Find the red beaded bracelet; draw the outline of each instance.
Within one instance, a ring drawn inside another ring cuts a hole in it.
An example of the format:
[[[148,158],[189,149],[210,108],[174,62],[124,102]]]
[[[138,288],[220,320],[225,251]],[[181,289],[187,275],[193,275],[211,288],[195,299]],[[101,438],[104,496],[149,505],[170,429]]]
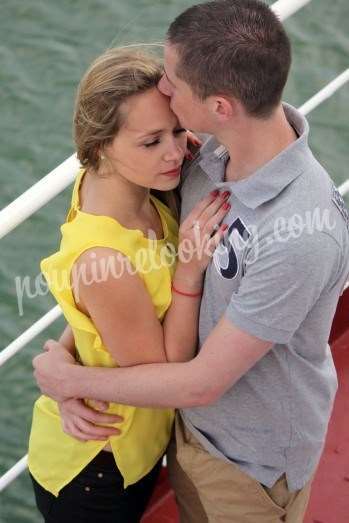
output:
[[[173,291],[178,294],[184,296],[194,298],[198,297],[202,295],[202,291],[201,291],[198,293],[192,294],[194,293],[189,293],[181,291],[175,288],[173,284],[172,285],[172,291]]]

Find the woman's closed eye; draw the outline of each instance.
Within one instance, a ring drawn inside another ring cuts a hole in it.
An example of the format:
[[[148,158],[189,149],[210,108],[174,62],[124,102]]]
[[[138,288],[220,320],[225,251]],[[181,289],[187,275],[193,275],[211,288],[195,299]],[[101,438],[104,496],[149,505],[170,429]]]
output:
[[[147,143],[144,144],[145,147],[149,147],[154,146],[160,143],[160,138],[157,138],[151,142]],[[186,129],[182,128],[178,128],[174,130],[173,133],[176,136],[181,134],[184,132],[186,132]]]
[[[156,145],[160,143],[160,139],[158,138],[152,141],[153,142],[145,143],[144,146],[148,148],[149,147]]]

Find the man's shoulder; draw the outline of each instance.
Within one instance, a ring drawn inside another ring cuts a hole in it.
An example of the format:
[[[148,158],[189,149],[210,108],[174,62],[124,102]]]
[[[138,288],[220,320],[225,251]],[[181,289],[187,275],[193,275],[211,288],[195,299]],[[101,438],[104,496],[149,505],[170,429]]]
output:
[[[329,174],[313,156],[304,171],[281,190],[279,194],[264,207],[264,212],[260,213],[258,228],[261,236],[273,234],[278,236],[278,230],[287,237],[289,232],[295,232],[299,243],[305,242],[309,244],[314,233],[319,232],[326,233],[341,245],[345,239],[349,225],[349,215],[344,201]],[[315,233],[314,241],[320,241]],[[321,233],[322,240],[326,241]]]

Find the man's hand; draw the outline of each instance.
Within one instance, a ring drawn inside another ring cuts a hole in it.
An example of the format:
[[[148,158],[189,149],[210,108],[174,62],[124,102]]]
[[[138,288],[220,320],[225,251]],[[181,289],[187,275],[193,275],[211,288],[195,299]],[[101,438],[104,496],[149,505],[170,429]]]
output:
[[[101,402],[94,402],[95,407],[99,410],[95,410],[85,404],[83,400],[75,399],[68,399],[58,404],[61,416],[63,431],[69,435],[81,441],[96,440],[107,440],[110,436],[117,435],[121,433],[119,429],[112,427],[102,427],[95,424],[108,424],[122,422],[123,418],[119,416],[100,412],[100,410],[105,410],[108,404]]]
[[[69,392],[69,388],[68,377],[71,366],[77,364],[74,358],[63,345],[53,340],[46,341],[44,348],[46,352],[37,356],[33,360],[34,376],[42,393],[59,402],[69,399],[72,396]]]

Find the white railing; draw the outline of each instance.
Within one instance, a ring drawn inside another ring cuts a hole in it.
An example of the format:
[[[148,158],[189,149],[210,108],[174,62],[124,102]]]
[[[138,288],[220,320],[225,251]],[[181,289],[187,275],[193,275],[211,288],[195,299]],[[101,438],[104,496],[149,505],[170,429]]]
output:
[[[79,164],[75,153],[0,212],[0,239],[10,232],[60,193],[73,182],[79,169]],[[56,306],[35,323],[0,353],[0,367],[40,333],[62,315],[60,307]],[[332,95],[349,80],[349,68],[299,108],[304,115],[308,114],[315,108]],[[283,21],[312,0],[279,0],[273,4],[272,9]],[[25,456],[20,460],[0,478],[0,493],[27,468],[27,456]],[[349,192],[349,179],[338,188],[342,194]]]
[[[62,312],[59,306],[57,305],[36,322],[29,328],[18,337],[4,349],[0,353],[0,367],[8,360],[11,358],[42,332],[62,315]]]
[[[74,153],[72,156],[67,159],[11,203],[7,207],[0,211],[0,239],[6,235],[59,194],[73,182],[79,169],[79,163]]]
[[[344,85],[349,81],[349,68],[348,68],[322,89],[299,108],[299,110],[302,114],[306,115],[324,101],[333,95],[338,89]]]
[[[341,195],[345,195],[345,194],[349,193],[349,179],[342,184],[338,187],[338,189]]]
[[[27,468],[27,464],[28,456],[26,455],[22,458],[12,467],[2,476],[0,478],[0,492],[3,490],[22,473]]]
[[[295,13],[311,1],[312,0],[277,0],[271,7],[275,14],[283,21]]]

